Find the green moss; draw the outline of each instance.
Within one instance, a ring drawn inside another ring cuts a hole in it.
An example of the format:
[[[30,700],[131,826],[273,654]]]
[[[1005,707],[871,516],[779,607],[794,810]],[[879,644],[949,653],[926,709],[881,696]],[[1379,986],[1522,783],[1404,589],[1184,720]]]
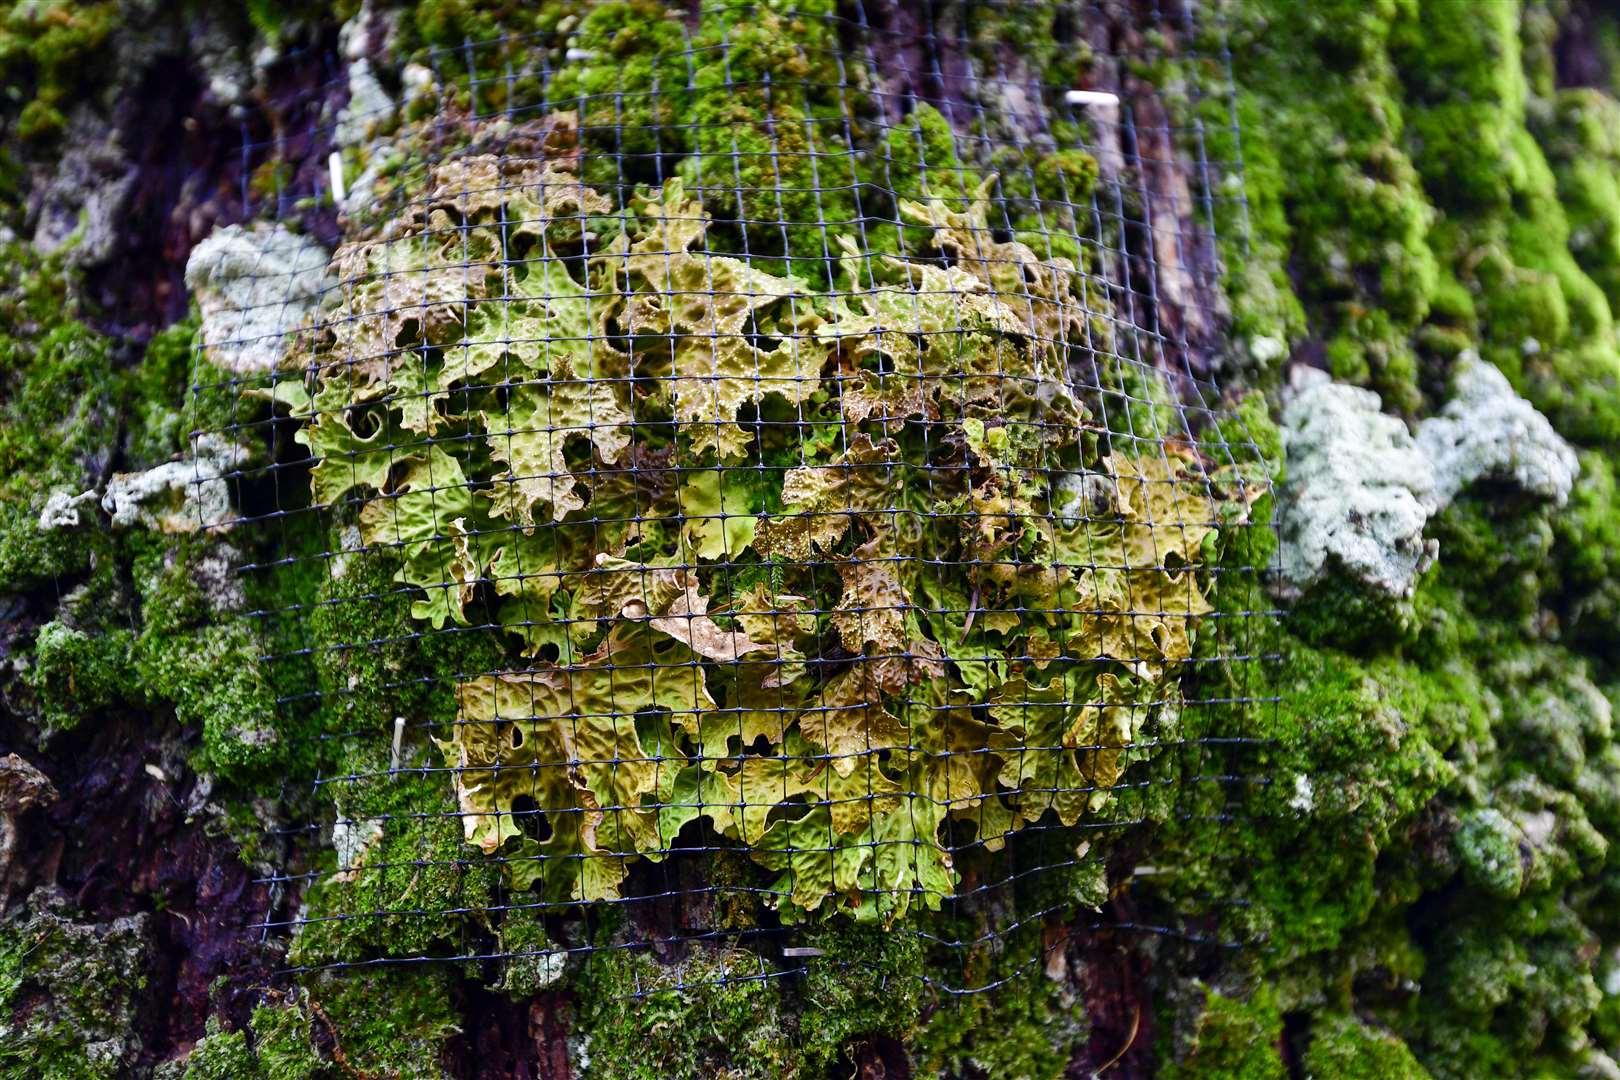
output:
[[[91,487],[110,466],[116,450],[117,414],[124,392],[111,364],[105,339],[72,320],[73,308],[64,297],[65,281],[60,266],[42,262],[22,245],[0,247],[0,324],[8,328],[0,337],[0,478],[0,592],[20,591],[50,580],[80,573],[88,566],[94,542],[75,532],[40,533],[37,520],[47,497],[55,491],[75,495]]]
[[[1070,148],[1053,151],[1031,145],[993,145],[980,169],[997,175],[999,194],[1015,240],[1025,244],[1043,260],[1066,259],[1076,267],[1089,271],[1097,266],[1098,252],[1083,245],[1081,238],[1094,231],[1090,216],[1090,205],[1099,170],[1096,160],[1083,150]],[[1078,126],[1060,121],[1054,123],[1052,134],[1060,146],[1083,139]],[[964,143],[977,158],[985,157],[981,132],[975,130]],[[1101,296],[1092,301],[1101,307]]]
[[[827,926],[808,930],[803,942],[822,953],[805,961],[802,979],[768,978],[758,956],[735,946],[695,947],[680,961],[666,964],[635,950],[611,949],[591,953],[575,984],[579,995],[576,1029],[582,1037],[578,1058],[586,1075],[605,1078],[762,1077],[819,1078],[870,1040],[886,1037],[904,1042],[915,1036],[925,1008],[923,953],[917,935],[874,928]],[[950,1018],[941,1014],[940,1033],[930,1038],[929,1060],[942,1062],[975,1049],[997,1050],[970,1032],[943,1033]],[[1040,1052],[1027,1047],[1029,1060],[1043,1060]]]
[[[1512,826],[1500,811],[1487,807],[1471,815],[1463,822],[1456,839],[1466,880],[1474,887],[1490,895],[1509,897],[1517,896],[1524,883],[1525,867],[1521,854],[1518,830]]]
[[[461,953],[467,932],[488,932],[486,909],[496,905],[500,866],[480,859],[467,848],[458,811],[440,778],[417,775],[389,778],[386,759],[354,751],[345,763],[359,778],[330,785],[326,789],[336,803],[339,828],[349,831],[347,866],[324,860],[325,872],[308,889],[306,920],[293,944],[293,955],[302,963],[317,964],[383,956],[452,956]]]
[[[1294,604],[1290,613],[1291,629],[1303,639],[1313,644],[1363,652],[1409,638],[1414,629],[1412,607],[1407,599],[1368,590],[1343,571],[1336,561],[1331,563],[1336,569],[1313,584]]]
[[[763,978],[758,959],[744,950],[698,947],[683,961],[668,966],[634,950],[609,950],[590,954],[579,983],[577,1030],[582,1037],[577,1056],[584,1074],[604,1080],[680,1080],[714,1077],[753,1078],[815,1076],[818,1053],[798,1047],[779,980]]]
[[[1331,654],[1288,648],[1278,723],[1259,728],[1277,743],[1255,759],[1274,782],[1251,809],[1277,799],[1277,817],[1265,813],[1254,850],[1243,827],[1222,832],[1228,855],[1234,832],[1251,872],[1247,888],[1272,919],[1265,926],[1279,961],[1321,950],[1343,950],[1321,966],[1334,980],[1347,979],[1370,962],[1392,971],[1471,963],[1443,944],[1414,953],[1398,913],[1424,891],[1438,888],[1459,870],[1471,887],[1454,901],[1463,912],[1495,895],[1511,900],[1530,891],[1561,888],[1599,866],[1606,844],[1575,797],[1560,795],[1546,780],[1581,791],[1591,807],[1609,806],[1587,762],[1607,743],[1607,706],[1550,650],[1506,652],[1502,645],[1523,630],[1479,620],[1443,576],[1420,593],[1421,630],[1410,660],[1349,661]],[[1501,985],[1517,1000],[1537,1001],[1544,992],[1581,998],[1585,974],[1560,975],[1548,989],[1501,980],[1502,969],[1465,973],[1452,966],[1453,974],[1423,976],[1424,987]],[[1481,799],[1493,809],[1467,815],[1438,849],[1410,833],[1434,795],[1453,800]],[[1552,818],[1564,823],[1556,840],[1526,848],[1524,839]],[[1322,993],[1310,976],[1280,982],[1287,995]],[[1285,799],[1309,826],[1297,835],[1286,823]],[[1305,770],[1289,783],[1289,746]],[[1453,574],[1477,582],[1477,571],[1460,562]],[[1523,917],[1499,910],[1482,923]],[[1543,694],[1509,687],[1561,687]],[[1466,1076],[1490,1070],[1477,1059]],[[1481,790],[1500,774],[1496,792]],[[1466,658],[1477,652],[1495,664]],[[1349,990],[1345,981],[1329,1000]]]
[[[409,56],[424,48],[438,51],[433,67],[444,83],[444,102],[488,116],[504,110],[514,115],[539,104],[544,92],[543,71],[562,42],[560,28],[573,22],[594,5],[580,0],[538,6],[509,0],[414,0],[404,5],[398,23],[398,55]],[[341,0],[335,13],[318,9],[316,17],[336,15],[338,22],[352,18],[361,5],[355,0]],[[416,104],[423,117],[433,109],[427,99],[419,99]]]
[[[690,36],[672,11],[648,0],[593,5],[568,42],[585,57],[560,69],[547,96],[557,106],[578,108],[587,149],[582,175],[587,183],[627,194],[632,184],[662,181],[675,163],[707,203],[735,222],[733,246],[773,272],[825,279],[832,235],[856,230],[853,157],[842,136],[846,120],[830,89],[838,84],[827,4],[760,4],[741,19],[719,9],[706,13]]]
[[[47,624],[36,637],[26,678],[41,725],[48,732],[67,728],[115,702],[172,708],[179,724],[202,734],[196,765],[249,786],[278,787],[287,772],[341,767],[354,739],[320,739],[319,735],[362,736],[385,730],[397,714],[445,724],[455,715],[451,689],[456,675],[493,669],[503,655],[498,645],[468,633],[416,641],[405,624],[411,599],[390,581],[394,564],[384,555],[340,555],[354,564],[352,576],[334,575],[326,560],[310,556],[241,582],[229,567],[241,554],[204,536],[168,536],[133,530],[113,542],[101,533],[94,540],[109,549],[96,576],[70,598],[68,621]],[[314,678],[322,691],[318,710],[282,706],[307,696]],[[288,614],[261,624],[244,615],[249,608]],[[112,574],[117,565],[129,568],[133,595]],[[312,552],[327,551],[325,541],[310,539]],[[288,657],[266,663],[265,655]]]
[[[132,1066],[141,1046],[133,1026],[148,972],[146,916],[137,916],[100,924],[76,921],[63,896],[39,889],[30,898],[28,907],[0,923],[0,1072],[49,1080],[85,1080],[118,1074]]]
[[[1365,659],[1279,640],[1278,707],[1248,717],[1265,745],[1244,760],[1270,783],[1246,794],[1245,819],[1192,837],[1193,859],[1180,859],[1174,882],[1222,890],[1200,865],[1198,851],[1245,866],[1238,890],[1262,915],[1245,926],[1268,939],[1265,979],[1285,1007],[1327,1011],[1333,1026],[1317,1029],[1307,1066],[1313,1075],[1416,1075],[1413,1059],[1436,1077],[1563,1075],[1577,1067],[1590,1025],[1602,1022],[1592,960],[1599,936],[1612,932],[1608,853],[1620,822],[1611,695],[1593,683],[1587,661],[1558,644],[1539,640],[1544,600],[1562,587],[1549,552],[1549,510],[1516,505],[1493,492],[1465,496],[1440,520],[1441,560],[1416,597],[1413,634],[1403,642],[1384,642]],[[1387,1037],[1342,1016],[1351,1007],[1392,1030]],[[1584,538],[1603,534],[1605,513],[1592,506],[1593,521],[1578,530]]]
[[[566,953],[552,946],[537,908],[513,908],[503,913],[497,937],[502,957],[500,982],[492,987],[519,1001],[527,1000],[556,983],[565,970]]]
[[[1442,382],[1420,366],[1425,354],[1442,368],[1466,346],[1476,297],[1485,334],[1482,351],[1571,435],[1612,441],[1620,431],[1620,381],[1608,327],[1615,272],[1610,171],[1602,163],[1613,152],[1601,95],[1575,91],[1562,101],[1542,136],[1546,157],[1530,132],[1519,4],[1501,3],[1477,13],[1466,5],[1390,1],[1382,4],[1324,5],[1238,4],[1232,26],[1239,98],[1206,105],[1210,122],[1234,108],[1242,125],[1247,199],[1230,235],[1242,237],[1242,251],[1229,256],[1236,332],[1252,346],[1282,325],[1291,337],[1299,328],[1273,300],[1286,286],[1281,266],[1287,254],[1336,376],[1373,387],[1396,410],[1412,414]],[[1526,16],[1522,30],[1542,57],[1543,22]],[[1304,48],[1276,49],[1280,38]]]
[[[1187,430],[1180,403],[1167,379],[1155,368],[1121,357],[1098,364],[1098,379],[1100,387],[1098,414],[1127,450],[1132,448],[1182,436]]]
[[[807,1066],[829,1061],[842,1049],[857,1039],[884,1035],[903,1038],[917,1025],[924,1003],[923,985],[919,977],[924,971],[924,955],[920,939],[913,934],[868,926],[838,926],[834,923],[806,936],[806,942],[825,954],[807,961],[802,994],[808,1005],[800,1019],[800,1044],[805,1050]]]
[[[1233,400],[1206,432],[1202,439],[1205,449],[1218,463],[1260,467],[1254,479],[1270,484],[1284,459],[1281,431],[1271,414],[1265,394],[1250,391]],[[1265,515],[1258,515],[1259,520],[1268,520]]]
[[[1227,268],[1224,283],[1232,307],[1230,334],[1235,369],[1253,373],[1253,381],[1262,387],[1274,384],[1281,361],[1305,330],[1305,312],[1288,276],[1287,263],[1293,232],[1287,209],[1293,157],[1276,140],[1251,137],[1248,132],[1263,132],[1270,121],[1269,104],[1256,93],[1246,91],[1235,95],[1210,94],[1201,101],[1198,118],[1204,125],[1208,158],[1214,161],[1244,161],[1242,175],[1233,172],[1215,180],[1222,198],[1215,200],[1216,230],[1222,258]]]
[[[1305,1072],[1315,1080],[1427,1080],[1430,1075],[1420,1066],[1404,1043],[1392,1033],[1370,1027],[1354,1016],[1339,1014],[1317,1018],[1312,1025],[1310,1045],[1305,1055]]]
[[[1247,1002],[1226,996],[1212,989],[1206,989],[1191,1037],[1191,1046],[1184,1056],[1160,1072],[1166,1080],[1285,1080],[1288,1074],[1279,1050],[1282,1037],[1282,1017],[1273,995],[1265,989],[1257,991]]]
[[[1404,145],[1405,127],[1398,80],[1387,47],[1408,6],[1391,2],[1296,5],[1246,4],[1237,7],[1230,37],[1240,78],[1236,111],[1244,125],[1241,152],[1246,168],[1247,215],[1232,222],[1234,242],[1245,246],[1231,273],[1241,333],[1263,370],[1287,351],[1277,346],[1298,333],[1302,322],[1288,298],[1284,261],[1291,256],[1300,297],[1313,311],[1316,335],[1335,343],[1334,370],[1374,388],[1394,408],[1409,413],[1421,406],[1409,336],[1426,319],[1439,278],[1439,264],[1427,238],[1434,216]],[[1279,39],[1296,43],[1291,49],[1275,48]]]
[[[261,646],[250,623],[236,610],[241,601],[232,595],[225,553],[211,550],[208,536],[173,538],[132,534],[125,542],[131,556],[142,621],[141,632],[134,638],[132,657],[136,680],[147,700],[171,705],[180,724],[203,734],[198,764],[233,779],[265,778],[288,760],[289,746],[275,726],[276,698],[259,661]],[[205,560],[215,560],[219,575],[210,593],[196,567]]]
[[[104,45],[123,17],[119,4],[111,0],[82,4],[64,0],[26,1],[13,4],[0,18],[0,75],[21,94],[33,94],[16,121],[16,134],[25,139],[40,140],[57,134],[66,123],[58,107],[70,103],[81,90],[94,66],[88,62]]]
[[[1434,988],[1414,1006],[1409,1040],[1423,1065],[1440,1080],[1486,1075],[1519,1076],[1573,1072],[1585,1040],[1582,1032],[1602,996],[1593,979],[1589,957],[1593,939],[1571,910],[1555,897],[1529,898],[1510,905],[1478,905],[1453,902],[1432,913],[1433,923],[1424,927],[1435,935],[1426,983]]]
[[[1547,19],[1517,4],[1494,4],[1478,13],[1443,3],[1424,3],[1399,37],[1395,54],[1411,99],[1411,142],[1429,195],[1447,215],[1434,243],[1478,300],[1482,350],[1568,437],[1610,442],[1620,436],[1620,363],[1612,353],[1613,319],[1604,282],[1612,282],[1615,264],[1607,229],[1613,211],[1600,205],[1607,193],[1600,163],[1613,152],[1611,137],[1600,131],[1605,113],[1589,94],[1572,94],[1561,107],[1546,99],[1532,100],[1525,68],[1547,63]]]
[[[16,123],[16,133],[21,139],[31,142],[42,141],[55,135],[66,126],[66,119],[58,109],[43,99],[37,98],[27,103],[19,114]]]
[[[898,201],[943,198],[954,211],[963,209],[982,178],[960,159],[955,136],[947,120],[934,107],[924,104],[914,109],[903,121],[888,130],[880,146],[863,171],[862,211],[876,220],[865,225],[862,234],[866,247],[875,252],[899,253],[906,250],[921,250],[930,239],[928,230],[915,226],[903,227],[892,223],[899,221]]]
[[[689,148],[689,137],[681,122],[690,101],[686,89],[691,74],[684,54],[686,38],[679,20],[668,8],[651,0],[594,4],[569,41],[590,58],[559,70],[549,97],[560,106],[577,108],[587,153],[582,174],[587,183],[618,189],[657,177],[661,155],[679,156]]]
[[[1280,656],[1268,674],[1278,698],[1277,705],[1228,718],[1222,734],[1239,730],[1258,743],[1242,757],[1241,772],[1267,780],[1242,792],[1242,815],[1213,824],[1184,819],[1167,824],[1166,849],[1188,853],[1163,859],[1177,868],[1154,883],[1175,895],[1242,894],[1249,904],[1233,912],[1243,934],[1267,939],[1270,969],[1303,979],[1283,986],[1290,1004],[1294,993],[1312,994],[1316,965],[1345,962],[1327,958],[1350,945],[1383,908],[1394,885],[1379,860],[1383,851],[1402,848],[1413,817],[1457,775],[1447,753],[1488,726],[1475,677],[1464,667],[1429,669],[1389,656],[1363,660],[1333,650],[1313,648],[1285,634],[1252,648]]]
[[[1035,165],[1036,190],[1041,199],[1051,202],[1082,204],[1089,197],[1097,182],[1099,170],[1096,160],[1088,153],[1075,149],[1064,149],[1040,158]]]
[[[311,605],[307,628],[312,646],[314,675],[320,694],[319,728],[329,733],[384,731],[397,714],[437,724],[449,724],[455,717],[453,686],[456,678],[501,668],[505,651],[487,635],[462,633],[419,635],[420,626],[410,615],[414,592],[394,579],[400,560],[389,551],[344,552],[341,529],[323,549],[341,552],[334,560],[315,560],[311,579],[300,584],[301,601]]]
[[[693,95],[688,116],[693,128],[692,154],[680,166],[720,216],[733,218],[738,236],[730,249],[747,253],[755,267],[819,282],[832,277],[832,258],[839,254],[835,237],[856,231],[854,155],[843,139],[844,119],[828,88],[839,85],[828,2],[817,0],[806,4],[767,3],[735,22],[723,15],[705,21],[694,41],[700,48],[691,77]]]
[[[212,388],[231,383],[230,376],[199,356],[194,347],[199,318],[195,314],[158,332],[150,339],[141,362],[131,371],[130,420],[127,454],[133,467],[148,467],[190,450],[189,436],[192,431],[226,432],[234,425],[250,425],[261,417],[263,409],[231,388],[226,394]]]
[[[138,642],[135,667],[146,692],[173,705],[179,723],[202,732],[203,741],[200,765],[226,776],[263,775],[286,759],[282,736],[271,724],[277,710],[275,697],[258,664],[259,648],[248,627],[238,624],[205,628],[191,634],[171,638],[145,637]]]
[[[459,677],[499,669],[507,662],[500,643],[481,633],[420,634],[410,616],[411,592],[393,580],[399,559],[389,552],[343,551],[342,528],[329,539],[324,530],[297,540],[316,552],[337,551],[330,559],[316,556],[282,569],[249,593],[255,607],[308,614],[278,621],[262,648],[291,655],[263,675],[276,694],[311,705],[282,707],[273,712],[282,759],[293,767],[355,778],[323,787],[326,798],[307,811],[323,818],[335,814],[355,836],[356,872],[330,864],[309,892],[309,923],[294,942],[294,952],[309,963],[349,960],[362,956],[455,953],[466,931],[489,932],[480,909],[494,906],[498,865],[481,860],[466,843],[450,788],[438,774],[390,777],[386,754],[394,717],[405,716],[410,723],[403,761],[411,767],[437,755],[428,736],[448,737],[457,713],[452,691]],[[537,976],[547,959],[536,956],[529,965]]]
[[[422,40],[431,45],[448,48],[458,48],[468,41],[483,43],[498,37],[511,23],[516,5],[470,3],[465,0],[427,0],[416,5],[412,17],[412,24]]]
[[[38,703],[42,738],[75,727],[83,718],[125,696],[138,695],[129,664],[132,636],[125,628],[91,635],[57,621],[41,627],[35,637],[33,664],[26,676]]]
[[[1518,3],[1491,4],[1473,11],[1442,3],[1413,4],[1415,18],[1403,21],[1394,44],[1407,94],[1422,105],[1409,118],[1426,187],[1448,203],[1489,211],[1504,209],[1512,199],[1517,161],[1512,142],[1515,129],[1522,125],[1527,87],[1522,69]]]
[[[427,966],[412,965],[317,973],[279,1000],[256,1008],[251,1019],[259,1073],[263,1080],[309,1080],[361,1075],[388,1075],[410,1080],[442,1077],[441,1059],[444,1043],[459,1030],[452,1012],[449,984],[443,972]]]
[[[1570,223],[1570,251],[1586,273],[1600,286],[1611,307],[1620,302],[1620,172],[1620,101],[1587,87],[1573,87],[1557,93],[1554,116],[1541,140],[1558,184],[1558,199]]]
[[[971,951],[965,956],[938,957],[940,963],[965,963],[969,980],[977,982],[1015,972],[1019,975],[990,989],[958,997],[944,997],[925,1010],[923,1020],[911,1044],[913,1065],[918,1076],[991,1076],[1019,1080],[1056,1080],[1064,1075],[1091,1033],[1083,1003],[1060,981],[1045,976],[1047,956],[1038,929],[1024,927],[998,944],[1006,950],[991,958],[986,950]]]
[[[278,1080],[291,1080],[304,1077],[319,1077],[333,1071],[323,1061],[316,1046],[315,1016],[305,1008],[300,1007],[304,1000],[296,991],[289,997],[283,997],[281,1003],[255,1008],[252,1019],[258,1074]]]
[[[113,471],[164,460],[184,449],[192,325],[160,334],[133,372],[115,371],[107,340],[74,321],[63,271],[20,248],[7,248],[0,293],[0,316],[8,320],[15,336],[0,336],[0,363],[6,390],[0,416],[0,591],[24,591],[54,578],[67,597],[66,615],[43,628],[32,648],[27,680],[46,733],[71,726],[116,701],[171,704],[182,723],[203,731],[202,763],[226,772],[262,769],[280,754],[267,723],[275,709],[257,661],[260,651],[248,626],[198,587],[198,560],[214,558],[221,590],[229,587],[224,555],[198,540],[173,542],[136,533],[117,540],[99,526],[100,509],[93,500],[77,508],[81,525],[42,533],[37,522],[47,496],[91,491]],[[133,631],[130,589],[120,580],[132,564],[141,630]],[[220,415],[196,414],[198,423],[220,424]],[[72,579],[89,574],[75,590]]]
[[[1568,507],[1554,516],[1555,554],[1561,575],[1559,601],[1564,629],[1578,640],[1600,645],[1612,641],[1620,619],[1620,497],[1613,466],[1605,454],[1587,451],[1580,456],[1580,479],[1573,489]]]
[[[210,1017],[205,1036],[197,1042],[184,1060],[183,1071],[177,1073],[177,1080],[254,1080],[262,1075],[246,1034],[242,1031],[225,1031],[220,1028],[217,1019]]]
[[[1554,529],[1547,516],[1535,503],[1515,498],[1511,492],[1494,491],[1483,497],[1468,496],[1457,500],[1429,525],[1429,534],[1439,542],[1442,566],[1467,567],[1469,587],[1464,591],[1472,603],[1500,619],[1529,621],[1536,616],[1545,584],[1544,575],[1554,543]]]

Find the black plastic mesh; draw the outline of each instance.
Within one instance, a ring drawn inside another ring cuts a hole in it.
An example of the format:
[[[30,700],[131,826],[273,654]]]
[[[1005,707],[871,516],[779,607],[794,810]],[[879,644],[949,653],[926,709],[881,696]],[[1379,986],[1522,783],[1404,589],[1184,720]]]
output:
[[[345,154],[346,199],[328,189],[332,110],[295,141],[247,139],[243,153],[266,216],[292,227],[259,306],[198,354],[198,443],[224,464],[231,506],[197,502],[242,551],[283,739],[295,745],[265,933],[292,936],[291,966],[524,957],[550,978],[572,954],[629,946],[666,956],[701,940],[727,946],[704,978],[765,978],[802,970],[822,927],[864,922],[920,937],[932,959],[918,975],[951,994],[997,985],[1076,937],[1159,933],[1222,946],[1217,896],[1188,911],[1129,900],[1157,824],[1231,812],[1245,715],[1267,702],[1257,626],[1273,617],[1253,570],[1219,563],[1267,483],[1211,379],[1221,326],[1216,238],[1237,163],[1208,160],[1202,127],[1181,125],[1107,53],[1127,25],[1192,40],[1183,18],[1049,4],[929,9],[875,4],[822,15],[730,6],[593,38],[592,24],[423,55],[416,100]],[[342,234],[311,316],[295,326],[279,314],[308,281],[295,231],[329,239]],[[1166,56],[1133,37],[1131,50],[1222,79],[1221,57]],[[1067,94],[1081,77],[1120,98]],[[1018,933],[1041,937],[1033,952],[1003,948]]]

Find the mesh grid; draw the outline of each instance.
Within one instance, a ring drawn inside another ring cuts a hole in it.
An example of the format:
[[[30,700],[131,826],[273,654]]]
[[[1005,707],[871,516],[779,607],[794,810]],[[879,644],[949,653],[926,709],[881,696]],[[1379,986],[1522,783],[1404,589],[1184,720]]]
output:
[[[1216,223],[1242,222],[1234,162],[1208,160],[1202,130],[1125,91],[1118,107],[1070,105],[1071,72],[996,35],[1021,24],[1065,55],[1105,44],[1119,13],[1049,4],[930,9],[867,4],[824,14],[723,5],[661,23],[654,43],[573,30],[423,54],[433,89],[377,141],[342,205],[342,234],[312,316],[294,329],[249,310],[197,356],[197,446],[217,446],[230,503],[197,499],[205,528],[229,533],[241,551],[284,736],[299,743],[264,933],[293,936],[290,967],[522,958],[548,971],[597,948],[717,949],[702,978],[770,978],[802,971],[821,927],[857,921],[916,936],[936,959],[917,975],[950,995],[998,986],[1076,935],[1175,935],[1200,945],[1231,946],[1206,913],[1140,907],[1121,897],[1156,824],[1234,811],[1247,712],[1268,702],[1257,624],[1272,617],[1253,567],[1222,567],[1217,557],[1267,491],[1256,451],[1210,381],[1220,331]],[[334,203],[322,169],[259,169],[265,215],[326,237]],[[244,143],[245,162],[281,161],[282,137]],[[1027,952],[1006,944],[1062,919],[1068,930]],[[332,134],[316,124],[303,141],[318,160]]]

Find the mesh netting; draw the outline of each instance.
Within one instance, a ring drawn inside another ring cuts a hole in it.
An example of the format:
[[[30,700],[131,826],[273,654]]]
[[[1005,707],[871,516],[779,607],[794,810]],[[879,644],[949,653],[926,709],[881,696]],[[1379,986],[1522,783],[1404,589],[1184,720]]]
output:
[[[1172,127],[1155,98],[1133,97],[1107,52],[1117,20],[1089,7],[847,8],[821,15],[754,6],[614,24],[597,15],[541,39],[508,38],[421,57],[414,103],[348,155],[339,247],[313,287],[294,231],[264,248],[263,297],[198,354],[198,446],[226,462],[229,500],[198,499],[209,528],[230,529],[241,550],[277,700],[276,737],[297,744],[266,932],[293,932],[293,966],[522,956],[550,972],[594,948],[725,944],[709,977],[766,977],[801,969],[824,927],[866,923],[917,936],[935,958],[921,976],[952,992],[994,986],[1073,934],[1139,930],[1221,943],[1218,921],[1126,898],[1150,829],[1168,820],[1225,813],[1236,776],[1218,749],[1243,742],[1242,717],[1264,694],[1250,628],[1269,613],[1252,571],[1222,568],[1221,548],[1245,528],[1266,484],[1209,378],[1220,325],[1215,232],[1232,163],[1208,160],[1199,127]],[[324,159],[332,131],[314,126],[303,170],[257,168],[267,213],[316,236],[334,227]],[[249,142],[249,162],[277,161],[288,147]],[[1069,96],[1081,75],[1123,93]],[[1040,946],[1013,956],[1005,944],[1026,930]],[[286,312],[306,294],[316,306],[301,322]]]

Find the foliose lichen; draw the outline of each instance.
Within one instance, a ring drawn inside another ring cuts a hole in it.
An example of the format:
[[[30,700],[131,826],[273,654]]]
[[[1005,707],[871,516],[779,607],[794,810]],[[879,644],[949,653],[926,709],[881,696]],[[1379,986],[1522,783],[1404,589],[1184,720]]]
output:
[[[661,859],[685,824],[701,816],[776,873],[785,911],[817,912],[828,899],[862,917],[892,919],[955,888],[940,830],[948,817],[974,823],[985,848],[1051,809],[1066,825],[1102,811],[1145,730],[1174,727],[1179,664],[1190,656],[1196,618],[1210,610],[1198,573],[1228,501],[1241,513],[1254,492],[1171,444],[1101,446],[1055,343],[1079,339],[1088,318],[1067,260],[987,238],[987,178],[962,203],[901,201],[900,212],[954,263],[875,258],[841,234],[838,289],[830,293],[703,247],[711,216],[678,177],[639,192],[625,208],[578,180],[566,152],[542,163],[472,156],[438,168],[409,214],[335,254],[343,293],[266,395],[306,425],[315,502],[350,506],[366,548],[397,551],[413,617],[435,628],[484,625],[489,598],[528,667],[459,680],[457,724],[441,743],[470,845],[505,859],[511,884],[553,900],[612,898],[634,858]],[[516,812],[528,803],[546,813],[546,836],[529,836]],[[840,661],[824,675],[814,665],[832,638]]]

